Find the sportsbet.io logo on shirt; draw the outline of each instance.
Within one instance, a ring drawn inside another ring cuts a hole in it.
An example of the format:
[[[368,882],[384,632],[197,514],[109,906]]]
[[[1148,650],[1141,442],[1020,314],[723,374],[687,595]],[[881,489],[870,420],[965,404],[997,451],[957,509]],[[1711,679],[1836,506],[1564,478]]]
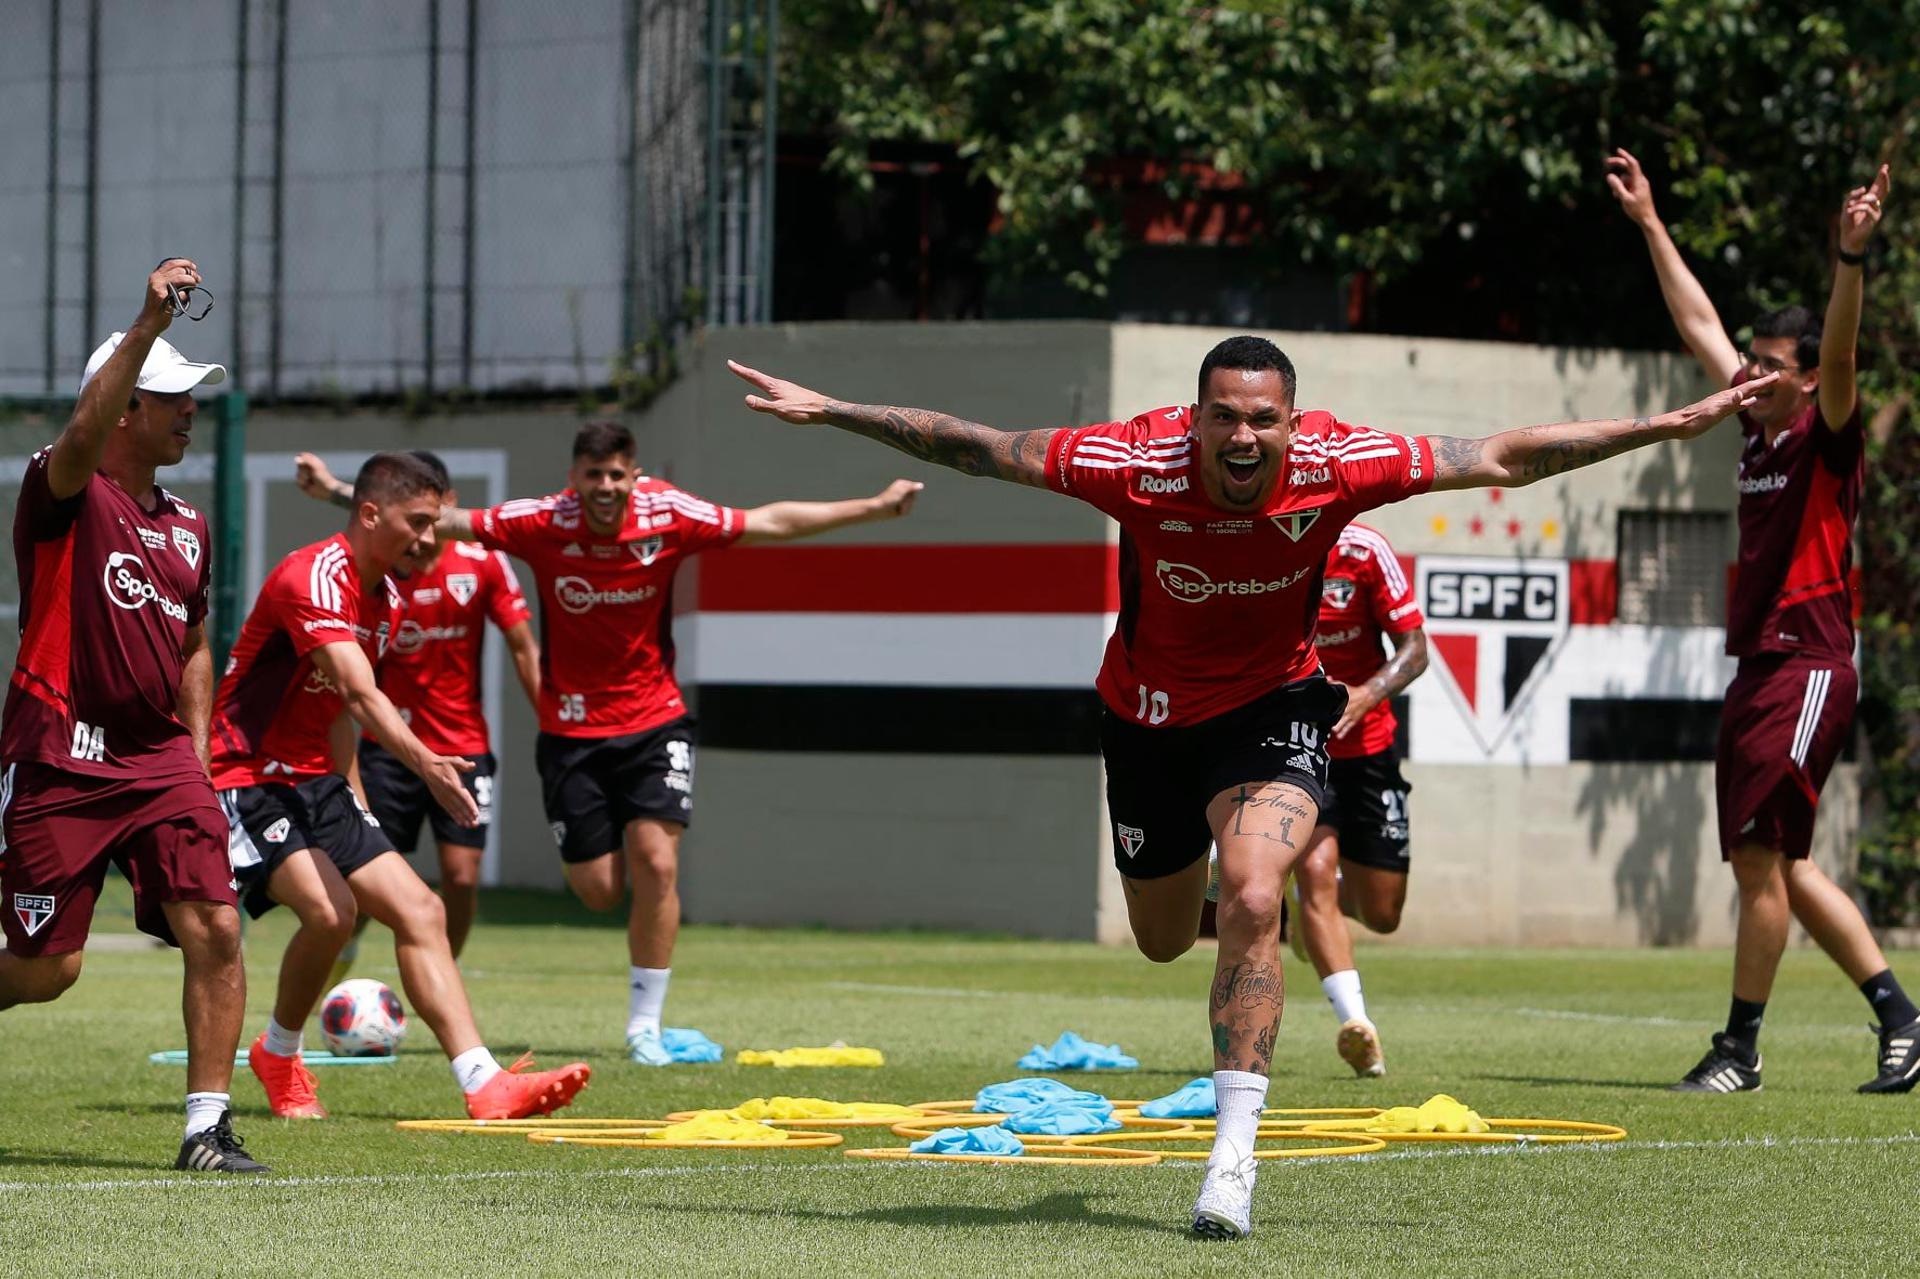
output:
[[[596,589],[586,579],[576,576],[555,578],[553,585],[556,600],[565,611],[572,614],[584,614],[601,605],[619,606],[642,603],[658,595],[658,587],[650,584],[634,589],[617,588],[602,590]]]
[[[1203,602],[1218,596],[1258,596],[1287,589],[1309,576],[1315,566],[1305,566],[1281,579],[1264,581],[1258,580],[1232,580],[1215,582],[1202,570],[1193,566],[1159,560],[1156,564],[1156,579],[1169,595],[1182,602]]]
[[[109,600],[118,607],[131,611],[140,609],[151,602],[166,616],[184,624],[189,620],[186,607],[166,597],[149,579],[145,565],[138,555],[131,552],[117,551],[110,554],[106,560],[103,582]]]

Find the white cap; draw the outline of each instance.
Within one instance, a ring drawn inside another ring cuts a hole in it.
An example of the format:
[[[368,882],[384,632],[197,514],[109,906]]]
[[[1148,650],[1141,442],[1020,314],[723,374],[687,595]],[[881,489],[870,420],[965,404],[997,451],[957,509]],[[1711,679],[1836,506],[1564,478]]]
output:
[[[199,385],[220,383],[225,379],[226,371],[222,365],[215,363],[198,363],[187,360],[176,348],[162,338],[156,338],[136,380],[136,388],[164,394],[175,394],[188,391]],[[97,374],[125,337],[125,333],[116,331],[91,354],[80,385],[82,391]]]

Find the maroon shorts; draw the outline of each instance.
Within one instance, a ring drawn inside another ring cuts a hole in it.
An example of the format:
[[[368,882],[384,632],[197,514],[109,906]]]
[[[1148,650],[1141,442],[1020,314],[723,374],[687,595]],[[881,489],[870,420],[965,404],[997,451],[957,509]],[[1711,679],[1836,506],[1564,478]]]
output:
[[[111,779],[78,774],[24,761],[0,773],[0,896],[7,950],[21,957],[64,954],[83,949],[109,862],[119,867],[134,889],[136,927],[172,944],[174,940],[162,906],[175,901],[237,902],[227,855],[228,827],[209,783],[145,778]]]
[[[1820,792],[1845,743],[1855,710],[1859,679],[1850,661],[1821,656],[1794,654],[1743,658],[1726,692],[1719,733],[1715,777],[1722,858],[1737,846],[1755,844],[1780,851],[1790,859],[1809,855]]]

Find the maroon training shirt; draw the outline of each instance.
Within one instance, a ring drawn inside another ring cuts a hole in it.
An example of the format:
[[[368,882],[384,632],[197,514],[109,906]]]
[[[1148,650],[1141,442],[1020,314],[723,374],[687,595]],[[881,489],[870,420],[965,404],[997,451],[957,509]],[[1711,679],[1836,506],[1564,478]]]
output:
[[[21,643],[0,719],[0,760],[7,764],[30,761],[77,773],[110,778],[206,778],[188,730],[175,714],[183,674],[185,635],[206,616],[210,575],[208,526],[199,513],[156,486],[157,509],[150,513],[105,474],[95,473],[76,495],[56,501],[48,483],[49,448],[31,458],[21,485],[12,534],[20,581]]]

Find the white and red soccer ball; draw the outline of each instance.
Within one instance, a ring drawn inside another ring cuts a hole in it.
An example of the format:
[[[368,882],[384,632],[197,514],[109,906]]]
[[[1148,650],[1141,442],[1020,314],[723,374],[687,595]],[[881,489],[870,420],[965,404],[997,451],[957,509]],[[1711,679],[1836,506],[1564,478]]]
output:
[[[353,978],[342,982],[327,993],[321,1005],[319,1021],[323,1037],[331,1052],[339,1056],[392,1056],[406,1031],[406,1019],[400,1000],[386,984],[369,978]]]

